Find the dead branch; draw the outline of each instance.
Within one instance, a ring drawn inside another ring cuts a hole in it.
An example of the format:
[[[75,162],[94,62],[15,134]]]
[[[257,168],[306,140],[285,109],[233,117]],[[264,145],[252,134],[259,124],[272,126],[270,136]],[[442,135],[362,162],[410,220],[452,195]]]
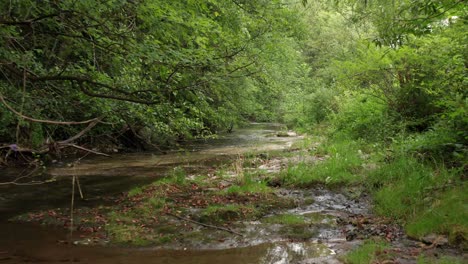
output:
[[[100,118],[95,118],[97,119],[90,123],[89,124],[85,129],[84,129],[75,135],[67,139],[62,141],[59,141],[56,143],[61,144],[66,144],[72,142],[77,139],[84,135],[86,133],[90,130],[98,123],[102,120],[102,117],[98,117]]]
[[[7,185],[12,185],[23,186],[40,185],[50,182],[52,181],[33,181],[25,183],[19,183],[15,181],[10,181],[12,182],[4,182],[0,183],[0,186]]]
[[[61,146],[59,147],[72,147],[82,150],[98,155],[107,156],[105,157],[110,157],[110,155],[100,152],[88,149],[81,146],[75,145],[77,144],[66,143],[64,144],[60,144]]]
[[[190,219],[179,216],[175,214],[169,213],[171,212],[166,212],[166,214],[174,217],[180,220],[200,225],[206,227],[220,230],[228,232],[242,237],[243,235],[228,228],[221,227],[208,224],[206,224]]]
[[[19,182],[22,179],[28,178],[32,176],[39,168],[39,167],[34,168],[31,172],[24,176],[19,177],[12,181],[6,182],[0,182],[0,186],[9,185],[26,186],[35,185],[39,185],[55,181],[55,179],[51,179],[43,181],[37,181]]]

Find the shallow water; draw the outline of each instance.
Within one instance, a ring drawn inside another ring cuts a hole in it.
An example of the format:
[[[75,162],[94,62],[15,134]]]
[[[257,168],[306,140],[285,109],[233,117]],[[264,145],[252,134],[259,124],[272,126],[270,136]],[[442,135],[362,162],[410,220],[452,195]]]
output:
[[[279,124],[265,124],[253,123],[249,127],[236,130],[232,133],[223,135],[216,139],[200,140],[184,145],[184,149],[179,151],[172,151],[166,154],[157,154],[148,152],[138,153],[118,153],[109,158],[100,156],[88,157],[78,162],[71,161],[53,165],[47,168],[43,173],[45,177],[52,177],[55,181],[44,185],[24,186],[0,186],[0,222],[14,215],[33,210],[56,208],[68,204],[71,193],[71,180],[73,175],[79,176],[80,186],[83,190],[85,200],[77,200],[77,206],[88,206],[105,202],[101,200],[104,196],[117,195],[134,187],[148,183],[165,176],[167,172],[176,167],[181,166],[190,174],[212,169],[238,155],[249,153],[286,149],[301,137],[297,136],[289,137],[280,137],[272,136],[283,127]],[[1,175],[23,175],[29,172],[23,169],[2,169]]]
[[[226,264],[245,263],[259,264],[282,263],[297,263],[305,259],[311,259],[319,261],[324,257],[334,253],[322,244],[308,242],[304,243],[289,243],[285,242],[271,243],[266,243],[250,247],[219,250],[178,250],[162,249],[154,250],[150,248],[123,248],[94,246],[90,247],[63,244],[56,242],[66,240],[66,236],[61,230],[21,224],[8,224],[2,226],[8,230],[2,229],[2,239],[0,243],[0,263],[65,263],[69,262],[78,263],[110,264],[123,263],[155,264],[164,263],[176,263],[180,264],[189,263],[205,264],[220,263]],[[7,244],[7,240],[14,241],[14,244]]]
[[[80,176],[80,182],[86,199],[82,201],[78,199],[77,206],[95,206],[105,203],[104,195],[118,194],[133,187],[147,183],[164,176],[167,171],[179,165],[190,171],[195,172],[213,168],[234,156],[254,152],[263,152],[289,148],[300,136],[280,137],[273,136],[282,126],[274,124],[253,124],[248,128],[238,130],[234,133],[215,139],[197,142],[187,146],[185,151],[174,151],[164,155],[149,153],[117,154],[110,158],[96,157],[83,160],[71,166],[65,163],[48,168],[46,174],[58,179],[54,182],[45,185],[31,186],[0,186],[0,263],[62,263],[67,262],[104,264],[109,263],[276,263],[295,263],[305,260],[321,263],[335,252],[328,247],[318,242],[291,243],[282,241],[270,242],[266,241],[253,246],[216,250],[199,250],[107,247],[101,246],[80,246],[67,244],[66,241],[80,240],[80,233],[75,233],[72,239],[65,230],[25,223],[13,223],[6,221],[10,216],[33,210],[54,208],[69,203],[71,190],[70,177],[74,175]],[[16,171],[8,171],[10,175]]]

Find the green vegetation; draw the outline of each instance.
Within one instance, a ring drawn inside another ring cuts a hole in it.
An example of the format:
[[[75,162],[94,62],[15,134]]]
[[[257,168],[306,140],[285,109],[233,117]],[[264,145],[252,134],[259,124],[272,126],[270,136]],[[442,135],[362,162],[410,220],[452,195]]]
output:
[[[375,203],[374,209],[377,214],[391,218],[403,224],[409,236],[420,239],[431,234],[447,236],[450,244],[467,249],[466,176],[468,145],[468,103],[466,86],[467,42],[466,30],[467,6],[455,1],[405,1],[368,1],[350,0],[332,4],[318,1],[310,4],[314,7],[308,18],[313,25],[308,29],[315,34],[306,41],[307,72],[311,78],[307,84],[295,86],[288,96],[285,105],[287,110],[284,119],[289,125],[323,137],[322,144],[309,151],[319,160],[314,164],[306,163],[290,166],[279,176],[283,182],[291,186],[307,187],[318,183],[333,186],[338,185],[361,185],[373,195]]]
[[[26,153],[51,154],[73,143],[98,147],[102,150],[123,149],[157,149],[169,147],[177,141],[195,137],[205,137],[221,131],[231,130],[233,126],[249,120],[271,121],[279,119],[282,110],[277,107],[285,96],[288,88],[296,84],[304,73],[300,65],[305,61],[300,53],[300,44],[306,36],[305,24],[300,15],[301,4],[284,5],[280,0],[231,1],[225,0],[195,1],[191,0],[175,1],[156,0],[128,1],[47,1],[25,0],[0,3],[0,141],[2,161],[5,156],[3,145],[15,144]],[[59,149],[46,148],[53,141]]]
[[[191,208],[198,208],[202,222],[222,223],[235,221],[241,218],[254,219],[267,208],[288,204],[274,197],[268,183],[279,186],[307,188],[315,185],[361,187],[373,196],[375,213],[400,222],[409,236],[419,239],[434,234],[447,237],[450,244],[466,250],[468,246],[467,181],[468,159],[467,18],[468,6],[461,0],[389,0],[300,1],[296,3],[280,0],[189,0],[173,1],[155,0],[125,1],[26,1],[2,1],[0,7],[0,166],[12,159],[25,159],[33,163],[48,153],[60,155],[61,149],[71,147],[94,153],[98,150],[165,148],[195,137],[207,137],[248,121],[278,121],[321,140],[318,146],[307,140],[294,147],[304,148],[313,159],[291,164],[277,175],[271,176],[245,170],[244,166],[257,162],[253,153],[246,159],[239,157],[232,166],[233,177],[218,171],[215,181],[204,177],[189,180],[182,168],[175,168],[166,179],[148,186],[131,190],[126,197],[128,205],[112,215],[109,230],[120,242],[149,231],[134,218],[150,221],[156,213],[177,216]],[[374,253],[386,249],[386,244],[370,241],[347,256],[348,263],[368,263],[382,260]],[[313,232],[298,222],[303,218],[284,215],[271,218],[272,223],[285,223],[291,238],[307,238]],[[154,219],[154,223],[171,230],[171,220]],[[276,137],[287,136],[285,131],[271,135]],[[160,241],[170,240],[165,232]]]
[[[418,259],[418,260],[417,264],[463,264],[464,262],[461,258],[449,257],[443,257],[439,259],[430,258],[422,256]]]
[[[309,187],[315,184],[326,184],[331,186],[336,185],[350,184],[360,182],[363,178],[360,174],[363,162],[362,153],[357,142],[341,140],[321,146],[316,152],[318,156],[326,156],[325,160],[313,165],[306,163],[301,163],[288,167],[286,171],[280,176],[285,183],[285,184],[300,187]]]
[[[276,215],[262,219],[263,222],[268,223],[274,224],[293,225],[302,225],[306,223],[306,219],[302,216],[291,214],[279,214],[281,215]]]
[[[191,180],[186,177],[186,173],[182,167],[178,167],[171,171],[167,177],[145,186],[132,189],[127,193],[120,203],[102,213],[106,219],[104,229],[110,236],[113,243],[137,245],[152,245],[168,244],[176,241],[208,239],[201,237],[203,233],[196,234],[193,229],[204,224],[221,227],[228,225],[234,226],[237,221],[245,221],[259,219],[274,209],[287,208],[293,205],[291,199],[278,197],[259,178],[239,167],[243,161],[239,158],[230,167],[239,173],[238,177],[228,176],[211,178],[206,175],[199,175]],[[85,216],[83,221],[93,223],[92,218],[87,220]],[[226,230],[221,230],[221,236],[225,236]],[[220,170],[217,175],[224,174]],[[224,187],[221,182],[229,185]]]
[[[207,223],[219,223],[230,222],[242,219],[252,219],[259,216],[260,212],[252,206],[247,206],[235,204],[224,205],[211,205],[204,209],[199,218],[200,222]]]
[[[391,256],[387,254],[382,254],[384,250],[389,248],[388,244],[379,241],[367,240],[363,245],[356,249],[345,255],[344,259],[345,263],[353,264],[374,263],[380,263],[386,261],[384,260],[389,260]]]

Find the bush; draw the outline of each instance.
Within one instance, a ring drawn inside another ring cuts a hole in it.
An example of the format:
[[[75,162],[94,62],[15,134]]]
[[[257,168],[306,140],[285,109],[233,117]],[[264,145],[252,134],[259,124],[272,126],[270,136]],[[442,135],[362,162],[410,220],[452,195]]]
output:
[[[388,112],[385,103],[369,95],[347,93],[338,99],[339,108],[337,112],[333,114],[331,121],[336,133],[344,134],[354,139],[363,139],[371,141],[378,141],[387,140],[398,132],[399,128],[398,124]]]

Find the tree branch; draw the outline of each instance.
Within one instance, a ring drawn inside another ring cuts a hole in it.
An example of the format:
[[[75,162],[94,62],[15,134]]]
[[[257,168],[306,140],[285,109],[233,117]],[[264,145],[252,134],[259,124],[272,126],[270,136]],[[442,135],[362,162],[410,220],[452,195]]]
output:
[[[94,121],[90,123],[89,124],[87,127],[74,136],[71,137],[65,140],[57,142],[59,144],[66,144],[72,142],[77,139],[84,135],[86,133],[90,130],[98,123],[101,121],[102,117],[99,117]]]
[[[212,228],[228,232],[242,237],[243,235],[228,228],[221,227],[212,225],[206,224],[190,219],[179,216],[175,214],[169,213],[171,212],[166,212],[166,214],[174,217],[178,219],[196,224],[200,225],[205,227]]]
[[[26,120],[33,122],[50,124],[61,125],[75,125],[91,123],[100,121],[101,118],[94,118],[89,120],[81,121],[59,121],[45,120],[32,118],[24,115],[20,113],[10,106],[6,101],[2,94],[0,92],[0,100],[5,106],[5,107],[18,116]]]
[[[77,144],[71,144],[67,143],[65,144],[60,144],[61,146],[68,147],[72,147],[82,150],[98,155],[106,156],[107,157],[111,157],[110,155],[100,152],[88,149],[81,146],[75,145]]]

